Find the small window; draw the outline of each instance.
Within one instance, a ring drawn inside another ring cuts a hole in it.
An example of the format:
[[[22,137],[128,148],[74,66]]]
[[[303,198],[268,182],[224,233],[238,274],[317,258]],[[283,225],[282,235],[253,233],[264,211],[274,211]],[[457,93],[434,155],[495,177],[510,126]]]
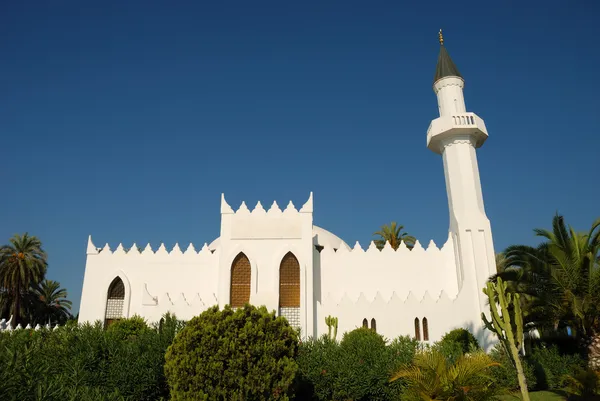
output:
[[[365,318],[364,318],[362,323],[362,327],[364,328],[368,328],[368,320]]]
[[[428,322],[427,318],[425,316],[422,321],[423,329],[423,337],[424,341],[429,341]]]
[[[371,329],[375,332],[377,332],[376,325],[376,321],[373,317],[371,320]]]
[[[421,341],[421,337],[419,319],[417,318],[416,317],[414,321],[415,333],[415,338],[417,341]]]

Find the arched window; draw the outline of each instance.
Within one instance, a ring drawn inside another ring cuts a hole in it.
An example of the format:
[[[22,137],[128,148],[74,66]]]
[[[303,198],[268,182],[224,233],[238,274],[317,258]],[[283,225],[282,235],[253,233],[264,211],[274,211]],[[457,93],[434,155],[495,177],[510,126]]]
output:
[[[230,304],[232,308],[242,307],[250,301],[251,277],[251,266],[249,260],[244,253],[238,253],[232,264],[231,273]]]
[[[120,277],[116,277],[112,282],[109,287],[107,295],[107,299],[105,315],[105,327],[107,327],[114,322],[123,318],[123,312],[125,296],[125,287],[123,282]]]
[[[417,341],[420,341],[421,339],[420,326],[418,317],[417,319],[416,317],[414,321],[415,333],[415,337]]]
[[[428,322],[427,318],[425,316],[422,321],[423,329],[423,337],[424,341],[429,341]]]
[[[368,320],[365,318],[364,318],[362,323],[362,327],[364,328],[368,328]]]
[[[371,329],[375,332],[377,332],[376,325],[376,321],[373,317],[371,320]]]
[[[280,316],[284,316],[292,327],[300,328],[300,265],[293,253],[289,252],[281,259],[279,274],[279,312]]]

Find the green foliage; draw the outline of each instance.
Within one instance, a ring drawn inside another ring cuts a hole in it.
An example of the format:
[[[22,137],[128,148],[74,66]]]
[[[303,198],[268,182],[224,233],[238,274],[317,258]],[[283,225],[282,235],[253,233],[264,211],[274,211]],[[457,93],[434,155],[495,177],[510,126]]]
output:
[[[507,353],[503,346],[499,344],[490,352],[490,357],[500,365],[492,367],[492,372],[498,386],[513,391],[519,391],[519,382],[517,376],[517,371],[511,358]],[[525,359],[521,358],[521,361],[529,390],[535,389],[537,383],[535,371],[533,366]]]
[[[504,266],[493,279],[500,277],[508,283],[511,292],[522,294],[521,302],[525,315],[525,321],[534,325],[540,332],[543,338],[564,330],[568,326],[585,350],[585,345],[595,333],[600,332],[600,219],[596,219],[588,232],[576,232],[571,226],[567,225],[563,216],[557,215],[552,219],[552,230],[534,229],[535,234],[545,241],[537,247],[514,245],[509,247],[504,251],[506,256]],[[600,355],[590,350],[589,359],[593,363],[595,357],[600,361]]]
[[[45,323],[64,325],[71,316],[71,311],[72,303],[67,299],[68,295],[67,290],[60,287],[60,282],[46,279],[39,283],[32,285],[29,296],[30,300],[29,305],[29,317],[28,321],[42,324]]]
[[[298,347],[298,340],[296,331],[288,325],[286,319],[267,312],[265,307],[257,308],[250,305],[234,310],[227,305],[222,311],[216,306],[209,309],[187,323],[185,328],[178,333],[173,343],[168,349],[166,356],[165,372],[170,388],[170,393],[173,401],[188,400],[289,400],[290,387],[293,382],[297,367],[295,359]]]
[[[567,391],[572,394],[584,397],[588,397],[596,395],[600,395],[600,372],[596,372],[588,368],[577,368],[572,374],[565,377],[565,381],[567,386]]]
[[[378,239],[374,240],[376,247],[381,250],[385,247],[386,242],[389,242],[391,247],[396,251],[403,241],[409,249],[413,248],[416,241],[416,238],[403,231],[405,226],[399,225],[395,222],[390,223],[392,224],[382,226],[381,229],[373,234],[379,237]]]
[[[150,329],[145,320],[145,319],[138,315],[133,315],[131,318],[123,319],[117,321],[113,323],[107,328],[107,332],[115,336],[120,339],[131,339],[141,335]]]
[[[581,368],[586,365],[579,355],[561,355],[556,346],[548,348],[544,347],[535,348],[529,358],[530,363],[534,366],[537,380],[537,389],[543,389],[558,390],[566,386],[567,382],[567,376],[573,375]]]
[[[359,328],[344,335],[340,343],[333,341],[326,335],[316,340],[310,340],[301,344],[298,356],[299,371],[298,378],[299,384],[298,399],[307,400],[311,399],[322,400],[391,400],[398,399],[404,386],[402,381],[389,383],[389,376],[403,364],[412,361],[419,343],[407,336],[397,338],[389,344],[379,335],[372,330],[365,328]]]
[[[14,328],[17,322],[23,322],[27,320],[24,305],[27,301],[31,284],[41,282],[45,275],[47,267],[47,256],[42,247],[41,241],[36,237],[26,233],[22,235],[16,234],[10,240],[10,245],[5,245],[0,248],[0,290],[2,306],[0,305],[3,314],[12,314],[13,318],[12,323]]]
[[[336,379],[333,395],[333,399],[346,400],[350,399],[357,400],[366,399],[375,401],[388,399],[387,383],[393,368],[391,354],[386,346],[386,342],[381,335],[368,328],[359,328],[344,334],[339,349],[338,364],[340,373]]]
[[[34,400],[60,401],[69,400],[93,401],[98,400],[121,401],[158,400],[167,398],[168,390],[163,371],[165,351],[173,339],[172,335],[152,329],[141,330],[136,336],[124,338],[104,330],[101,323],[98,322],[94,325],[87,324],[78,326],[73,323],[55,330],[19,330],[11,334],[0,332],[0,399],[25,401]]]
[[[424,401],[435,400],[460,401],[486,401],[491,399],[502,391],[495,383],[495,379],[490,368],[498,364],[482,351],[478,351],[460,356],[454,363],[449,362],[445,356],[435,349],[431,349],[417,353],[412,363],[404,366],[395,373],[391,379],[393,381],[400,379],[405,380],[407,386],[402,398],[404,400]]]
[[[337,377],[339,365],[337,362],[339,351],[339,344],[331,339],[327,335],[323,335],[320,339],[311,339],[300,344],[297,358],[298,366],[296,398],[303,400],[317,399],[318,400],[331,400],[333,390],[334,378]]]
[[[429,350],[433,350],[440,353],[451,363],[453,363],[466,353],[463,349],[463,344],[453,341],[440,341],[431,345],[427,345],[423,346],[424,349]],[[475,347],[472,351],[476,351]]]
[[[448,343],[457,343],[461,345],[462,351],[463,354],[475,349],[481,349],[478,342],[471,332],[463,328],[459,328],[451,331],[445,334],[439,342],[442,344]]]

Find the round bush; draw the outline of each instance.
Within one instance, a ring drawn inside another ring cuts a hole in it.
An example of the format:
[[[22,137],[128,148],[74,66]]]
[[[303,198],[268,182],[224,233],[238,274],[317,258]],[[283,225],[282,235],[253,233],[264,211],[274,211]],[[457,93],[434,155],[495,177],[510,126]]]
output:
[[[126,319],[122,319],[117,321],[113,323],[107,328],[107,332],[115,336],[120,339],[127,339],[134,338],[145,332],[149,330],[149,327],[146,322],[145,319],[138,315],[134,315],[131,317]]]
[[[274,312],[270,313],[263,307],[257,308],[250,305],[234,310],[227,305],[222,311],[216,305],[189,321],[184,329],[178,333],[166,354],[165,372],[170,389],[171,401],[194,400],[288,400],[291,386],[297,369],[295,358],[298,350],[298,336],[296,330],[289,326],[285,318],[275,316]]]
[[[458,343],[462,345],[462,352],[466,353],[470,351],[472,347],[475,349],[481,349],[478,342],[471,332],[462,328],[458,328],[460,329],[455,329],[445,334],[440,341],[441,344],[448,343]]]

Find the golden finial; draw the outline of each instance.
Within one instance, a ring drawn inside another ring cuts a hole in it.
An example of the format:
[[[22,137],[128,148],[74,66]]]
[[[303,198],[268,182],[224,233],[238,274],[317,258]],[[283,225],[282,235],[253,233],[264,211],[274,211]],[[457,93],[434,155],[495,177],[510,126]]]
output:
[[[439,35],[439,39],[440,45],[442,45],[443,47],[444,41],[442,33],[442,29],[440,29],[439,32],[438,37]]]

